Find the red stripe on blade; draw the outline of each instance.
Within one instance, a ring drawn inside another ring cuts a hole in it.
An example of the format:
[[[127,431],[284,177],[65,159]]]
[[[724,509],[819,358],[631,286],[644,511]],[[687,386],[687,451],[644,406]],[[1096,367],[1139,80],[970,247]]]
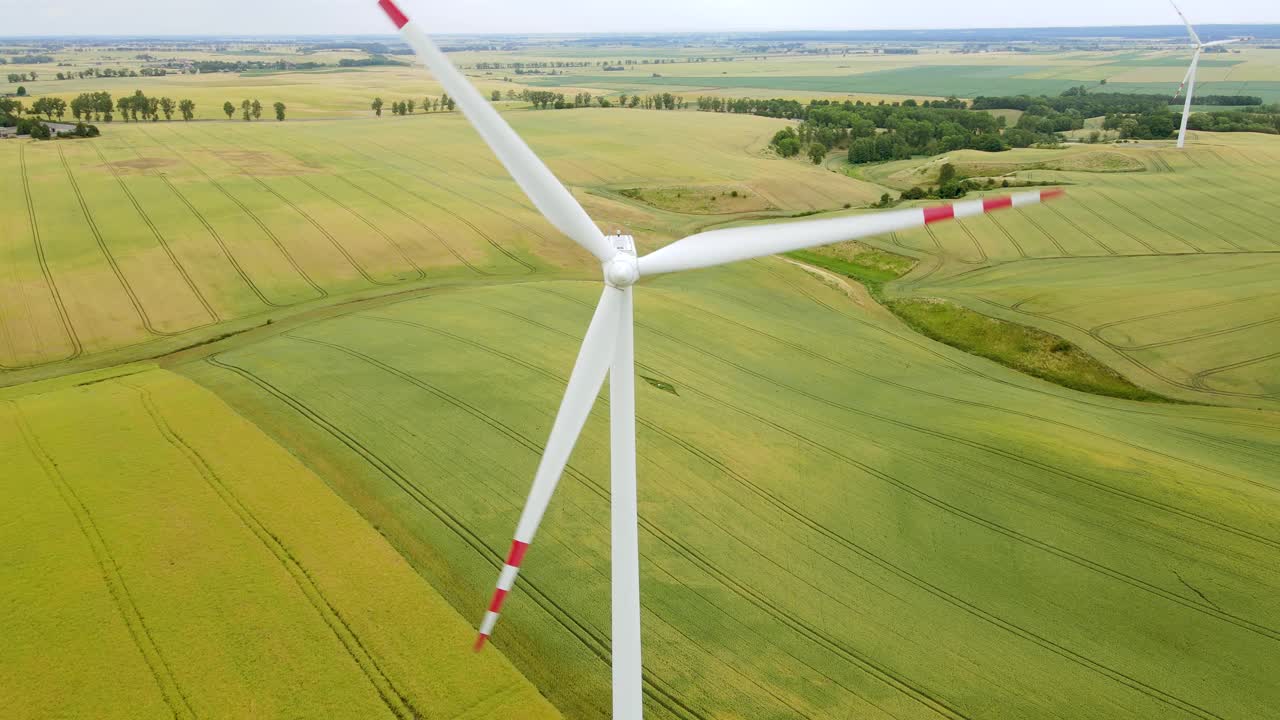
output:
[[[477,636],[473,649],[475,652],[479,652],[483,647],[486,641],[488,636],[482,633]]]
[[[1013,201],[1012,196],[999,196],[1001,197],[983,198],[983,208],[984,212],[990,212],[999,209],[1012,207]]]
[[[949,206],[930,207],[924,208],[924,215],[925,225],[940,221],[952,219],[954,216],[954,211],[953,206]]]
[[[514,539],[506,564],[515,567],[519,568],[529,544]]]
[[[395,25],[399,29],[403,28],[409,21],[407,17],[395,4],[392,0],[379,0],[379,5],[384,11]]]
[[[1054,189],[1041,191],[1040,196],[1041,201],[1044,201],[1052,199],[1065,195],[1065,190],[1058,188]]]
[[[499,588],[495,590],[491,603],[489,607],[489,611],[496,613],[500,612],[501,607],[508,592]]]

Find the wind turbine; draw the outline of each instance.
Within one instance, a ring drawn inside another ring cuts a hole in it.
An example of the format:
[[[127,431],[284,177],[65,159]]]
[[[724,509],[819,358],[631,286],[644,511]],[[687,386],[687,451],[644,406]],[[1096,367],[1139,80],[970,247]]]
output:
[[[1174,97],[1177,98],[1185,87],[1186,95],[1177,143],[1177,148],[1183,148],[1185,144],[1185,138],[1191,107],[1199,59],[1205,48],[1240,42],[1245,38],[1235,38],[1204,43],[1175,2],[1170,0],[1171,4],[1184,23],[1194,47],[1193,58],[1183,81]]]
[[[639,258],[631,236],[604,236],[575,199],[424,32],[390,0],[379,0],[380,6],[507,169],[546,219],[602,262],[604,289],[583,341],[490,604],[480,626],[475,649],[480,650],[491,633],[579,435],[607,374],[610,378],[611,479],[611,576],[613,719],[640,720],[642,713],[641,619],[636,484],[633,305],[633,287],[639,280],[661,274],[703,268],[977,215],[1004,208],[1028,206],[1063,194],[1056,189],[969,201],[947,206],[917,208],[852,217],[717,230],[695,234]]]

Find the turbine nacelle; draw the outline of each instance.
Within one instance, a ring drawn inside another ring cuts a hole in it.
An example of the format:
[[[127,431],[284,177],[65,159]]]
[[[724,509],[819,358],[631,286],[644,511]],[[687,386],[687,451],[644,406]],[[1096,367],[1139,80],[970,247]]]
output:
[[[609,238],[615,243],[615,248],[618,252],[609,260],[603,264],[604,280],[607,285],[620,289],[632,286],[639,280],[640,275],[634,242],[631,236],[614,235]]]

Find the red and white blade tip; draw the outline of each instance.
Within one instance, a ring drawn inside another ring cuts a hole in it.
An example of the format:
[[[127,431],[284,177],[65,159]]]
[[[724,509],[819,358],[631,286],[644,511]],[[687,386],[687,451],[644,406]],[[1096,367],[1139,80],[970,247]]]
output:
[[[1007,195],[991,197],[949,205],[936,206],[923,208],[924,221],[926,225],[956,218],[988,213],[997,210],[1048,201],[1066,194],[1060,187],[1035,193],[1024,193],[1017,195]]]
[[[397,29],[403,28],[409,21],[407,17],[392,0],[379,0],[379,5],[395,25]]]
[[[529,544],[518,540],[513,540],[510,551],[499,578],[489,606],[480,627],[474,646],[476,652],[480,651],[491,634],[500,613],[502,605],[514,582]]]

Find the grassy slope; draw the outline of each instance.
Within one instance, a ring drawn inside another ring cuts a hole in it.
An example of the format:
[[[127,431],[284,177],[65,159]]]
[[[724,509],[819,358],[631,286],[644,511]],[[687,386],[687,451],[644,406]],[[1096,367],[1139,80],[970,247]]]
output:
[[[800,269],[772,260],[658,280],[637,292],[639,373],[672,385],[677,395],[642,383],[638,402],[648,711],[654,717],[1031,717],[1115,718],[1259,716],[1280,700],[1268,671],[1280,658],[1278,489],[1280,446],[1275,415],[1244,410],[1139,404],[1077,394],[942,347],[874,318]],[[489,592],[597,292],[591,283],[532,283],[446,293],[308,325],[184,368],[316,465],[457,607],[478,617]],[[570,717],[605,717],[608,682],[607,412],[602,401],[584,434],[494,640]]]
[[[889,308],[914,329],[931,338],[1024,372],[1080,391],[1140,401],[1161,401],[1162,397],[1133,385],[1113,370],[1059,337],[1034,328],[989,317],[947,301],[907,299],[892,301]]]
[[[294,717],[376,718],[559,717],[499,653],[471,654],[471,628],[378,535],[316,476],[206,390],[170,372],[134,368],[82,379],[82,388],[68,381],[0,399],[0,451],[8,467],[0,479],[6,521],[0,524],[0,579],[7,591],[0,613],[0,662],[6,677],[0,712],[5,718]]]
[[[1068,184],[1068,197],[1048,207],[976,218],[878,240],[877,245],[925,254],[925,259],[902,281],[887,287],[890,297],[945,297],[979,312],[1061,335],[1151,392],[1187,401],[1277,408],[1275,344],[1277,340],[1275,273],[1280,264],[1280,240],[1273,235],[1272,213],[1278,206],[1270,194],[1280,183],[1270,161],[1280,157],[1280,140],[1269,136],[1199,134],[1185,153],[1162,143],[1111,147],[1106,152],[1126,154],[1148,167],[1141,173],[1016,170],[1020,165],[1054,163],[1067,167],[1087,162],[1097,148],[1079,147],[1064,151],[1017,151],[993,157],[966,152],[953,154],[952,162],[1002,164],[1022,179]],[[903,161],[865,169],[860,173],[872,181],[907,186],[929,175],[938,161]]]

